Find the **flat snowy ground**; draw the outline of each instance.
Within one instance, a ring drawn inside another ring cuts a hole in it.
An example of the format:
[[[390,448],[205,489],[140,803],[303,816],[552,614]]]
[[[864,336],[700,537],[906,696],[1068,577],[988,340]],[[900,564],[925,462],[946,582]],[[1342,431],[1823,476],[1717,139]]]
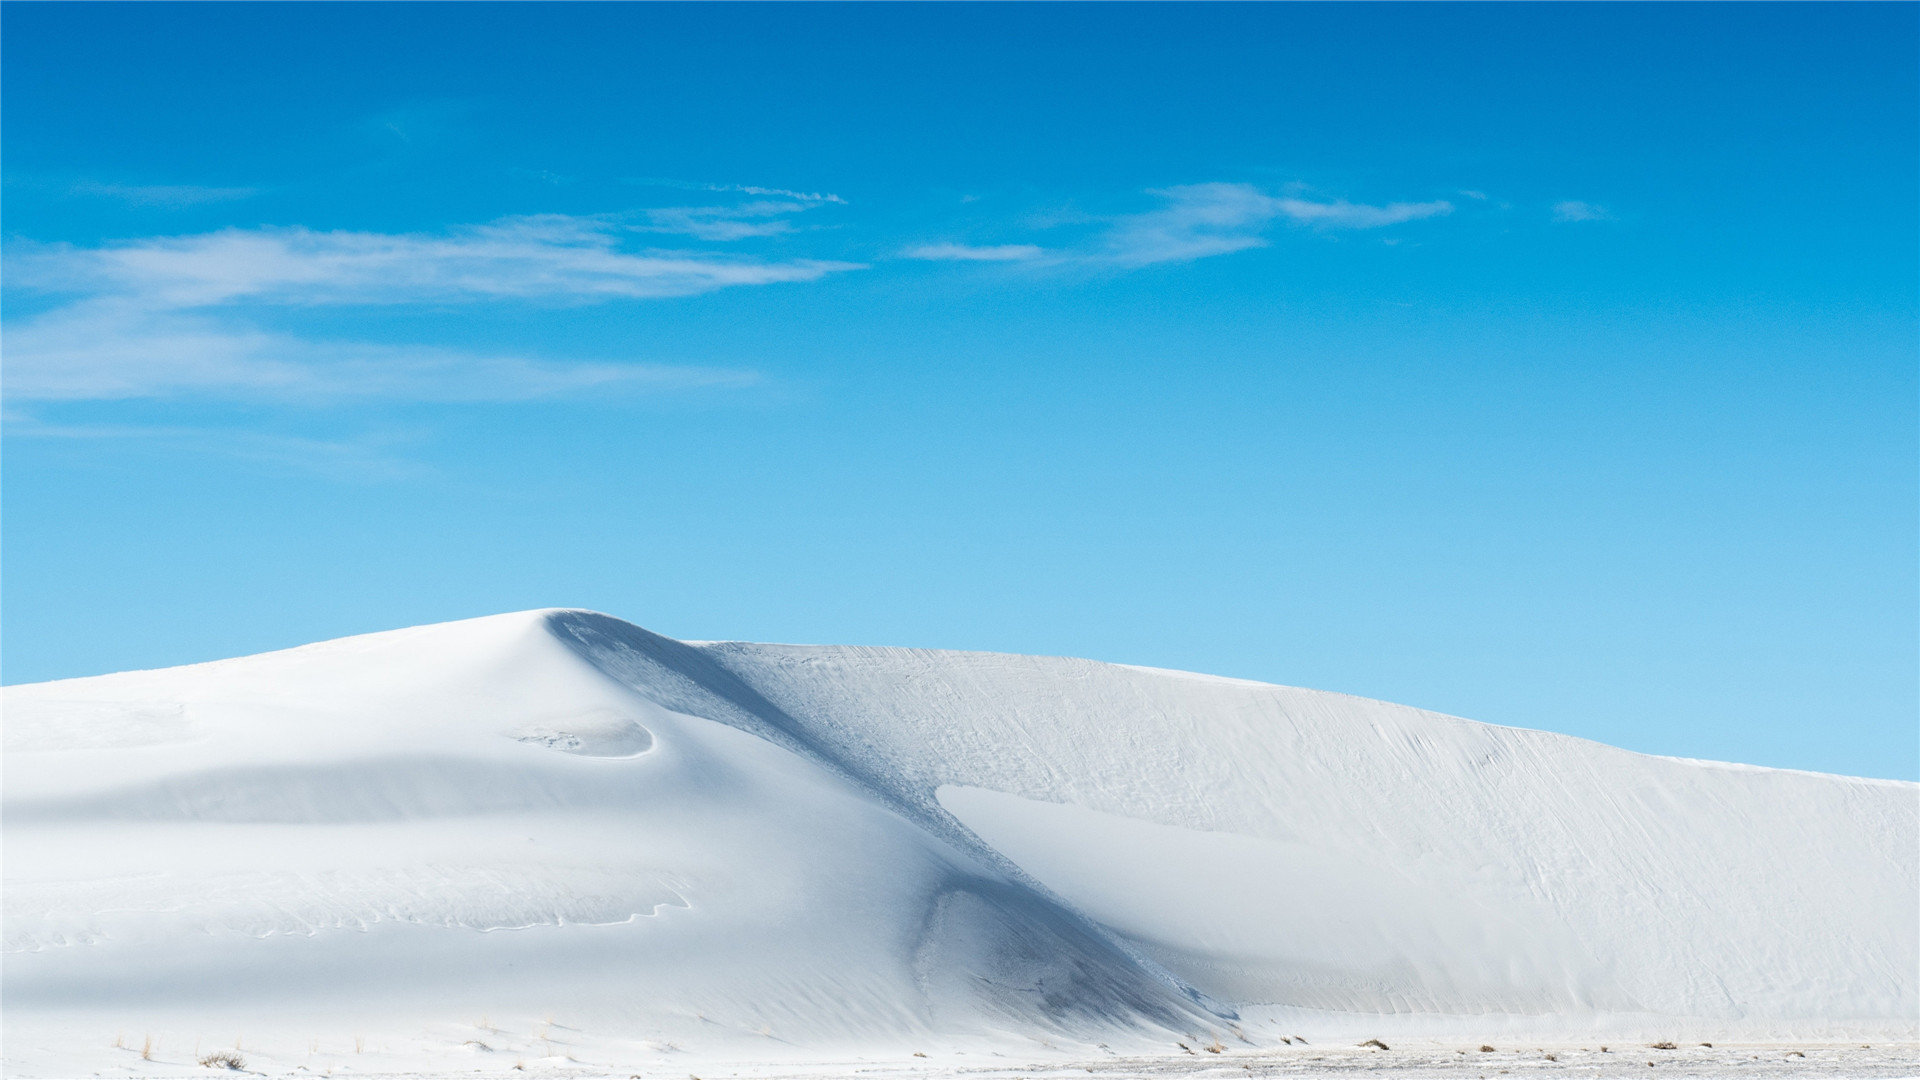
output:
[[[1060,1052],[979,1051],[890,1060],[856,1057],[798,1064],[684,1059],[664,1047],[621,1063],[574,1061],[565,1031],[553,1030],[552,1041],[498,1035],[496,1049],[471,1048],[471,1062],[450,1070],[441,1057],[437,1066],[368,1045],[359,1053],[333,1046],[290,1055],[266,1055],[241,1047],[242,1073],[204,1067],[182,1048],[156,1047],[145,1061],[137,1039],[107,1058],[95,1057],[96,1076],[329,1076],[418,1080],[480,1076],[665,1080],[825,1080],[829,1078],[1021,1080],[1148,1077],[1215,1078],[1311,1076],[1478,1078],[1509,1076],[1774,1078],[1912,1078],[1920,1075],[1920,1044],[1781,1043],[1693,1045],[1669,1050],[1643,1045],[1542,1043],[1498,1046],[1488,1051],[1455,1043],[1409,1042],[1383,1050],[1370,1047],[1304,1045],[1272,1049],[1224,1048],[1217,1054],[1200,1049],[1145,1056],[1104,1052],[1092,1057]],[[203,1057],[231,1048],[195,1047]],[[517,1055],[509,1047],[524,1043],[529,1052]]]

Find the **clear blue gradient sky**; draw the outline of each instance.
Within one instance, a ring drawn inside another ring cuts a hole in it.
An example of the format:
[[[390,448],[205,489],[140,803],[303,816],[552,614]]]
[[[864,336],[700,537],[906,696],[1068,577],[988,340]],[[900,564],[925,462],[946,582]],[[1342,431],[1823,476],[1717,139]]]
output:
[[[12,683],[219,658],[353,633],[544,605],[592,606],[678,637],[864,643],[1078,655],[1339,690],[1662,753],[1888,777],[1920,776],[1919,508],[1920,92],[1916,5],[1187,6],[11,5],[4,6],[4,680]]]

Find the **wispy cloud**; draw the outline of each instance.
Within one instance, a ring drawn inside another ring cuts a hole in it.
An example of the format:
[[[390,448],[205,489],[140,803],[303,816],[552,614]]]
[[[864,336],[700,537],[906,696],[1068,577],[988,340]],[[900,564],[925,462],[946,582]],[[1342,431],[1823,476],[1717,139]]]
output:
[[[1453,213],[1453,204],[1446,201],[1398,202],[1377,206],[1340,201],[1321,203],[1295,198],[1275,199],[1275,207],[1282,216],[1299,223],[1341,229],[1373,229]]]
[[[1586,222],[1610,220],[1612,216],[1606,207],[1584,201],[1567,200],[1555,204],[1552,210],[1553,221],[1565,223]]]
[[[1106,236],[1106,248],[1112,259],[1125,265],[1137,266],[1170,261],[1187,261],[1266,245],[1259,231],[1277,216],[1274,200],[1247,184],[1209,183],[1154,191],[1166,204],[1160,208],[1120,219]]]
[[[727,288],[815,280],[859,265],[815,260],[772,260],[681,251],[625,250],[619,240],[631,230],[617,219],[548,216],[516,218],[434,234],[318,232],[300,228],[234,229],[192,236],[161,237],[89,247],[16,243],[7,249],[7,285],[64,296],[64,304],[7,327],[4,392],[9,401],[63,401],[211,395],[319,403],[371,398],[422,401],[516,401],[576,394],[705,386],[739,386],[754,380],[748,373],[636,363],[568,362],[431,347],[310,338],[258,329],[251,317],[268,307],[452,304],[515,301],[570,305],[692,295]]]
[[[938,261],[972,261],[995,262],[1026,261],[1040,258],[1046,253],[1042,247],[1029,244],[1009,244],[980,246],[955,243],[937,243],[912,247],[901,253],[905,258]]]
[[[634,177],[625,179],[625,183],[689,191],[742,194],[751,196],[779,198],[812,204],[827,204],[848,205],[848,200],[837,194],[822,192],[807,192],[790,189],[752,185],[708,183],[658,177]]]
[[[815,192],[808,193],[785,189],[740,185],[709,185],[706,190],[719,191],[728,191],[757,196],[772,196],[795,199],[804,202],[846,204],[847,200],[836,194]]]
[[[1290,196],[1272,197],[1251,184],[1209,183],[1154,190],[1165,204],[1157,209],[1117,219],[1105,237],[1105,253],[1112,261],[1129,266],[1198,259],[1268,245],[1265,229],[1281,221],[1327,230],[1373,229],[1450,214],[1455,207],[1448,201],[1396,202],[1383,205],[1358,204],[1343,200],[1324,202]]]
[[[307,339],[255,329],[232,320],[198,312],[158,312],[110,299],[75,304],[44,315],[7,334],[4,394],[9,403],[201,396],[273,400],[310,404],[376,399],[424,402],[504,402],[705,387],[742,387],[758,381],[752,372],[644,363],[560,362],[507,354],[477,354],[455,349]]]
[[[619,245],[620,225],[608,219],[544,215],[505,219],[436,235],[313,231],[301,227],[236,229],[192,236],[151,238],[90,248],[16,243],[7,250],[9,284],[45,290],[138,297],[150,305],[179,308],[214,305],[244,300],[296,305],[479,302],[511,298],[568,303],[694,295],[730,287],[816,280],[831,273],[862,268],[858,264],[815,260],[770,260],[676,251],[624,251]]]
[[[243,460],[283,472],[312,474],[345,481],[387,481],[411,479],[433,473],[432,467],[396,453],[396,448],[418,438],[393,434],[366,434],[345,438],[319,438],[228,427],[127,424],[50,424],[28,415],[11,412],[4,417],[6,437],[77,442],[136,442],[183,452]]]
[[[706,241],[728,241],[777,235],[793,231],[787,216],[807,210],[817,203],[763,200],[738,205],[658,208],[643,211],[647,225],[636,226],[639,230],[687,235]]]

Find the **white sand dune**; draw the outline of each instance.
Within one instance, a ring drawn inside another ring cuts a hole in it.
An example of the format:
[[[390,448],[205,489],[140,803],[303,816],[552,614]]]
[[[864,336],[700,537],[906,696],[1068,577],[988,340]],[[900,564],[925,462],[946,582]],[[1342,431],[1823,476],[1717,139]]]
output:
[[[376,634],[217,663],[5,689],[4,1025],[9,1076],[189,1067],[200,1043],[251,1037],[256,1060],[292,1067],[352,1038],[387,1048],[389,1070],[447,1073],[720,1055],[732,1059],[1212,1041],[1274,1045],[1282,1035],[1679,1033],[1704,1038],[1910,1038],[1920,1033],[1920,785],[1643,756],[1565,736],[1492,726],[1348,696],[1078,660],[915,650],[677,642],[593,612],[539,611]],[[164,1050],[148,1062],[111,1042],[157,1032]]]

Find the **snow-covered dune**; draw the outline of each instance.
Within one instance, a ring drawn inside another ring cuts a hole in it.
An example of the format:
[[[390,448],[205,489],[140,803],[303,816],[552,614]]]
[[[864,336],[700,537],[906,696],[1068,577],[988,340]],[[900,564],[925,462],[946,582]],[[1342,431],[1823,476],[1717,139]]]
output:
[[[533,1018],[610,1052],[816,1053],[825,1048],[985,1047],[1016,1039],[1113,1044],[1345,1031],[1679,1031],[1755,1037],[1868,1033],[1911,1038],[1920,1024],[1920,789],[1916,785],[1650,757],[1558,735],[1491,726],[1344,695],[1078,660],[892,649],[678,642],[595,613],[549,610],[396,631],[217,663],[5,689],[4,997],[8,1072],[57,1070],[82,1029],[253,1030],[265,1041],[384,1031],[424,1049],[477,1053],[501,1024]]]

